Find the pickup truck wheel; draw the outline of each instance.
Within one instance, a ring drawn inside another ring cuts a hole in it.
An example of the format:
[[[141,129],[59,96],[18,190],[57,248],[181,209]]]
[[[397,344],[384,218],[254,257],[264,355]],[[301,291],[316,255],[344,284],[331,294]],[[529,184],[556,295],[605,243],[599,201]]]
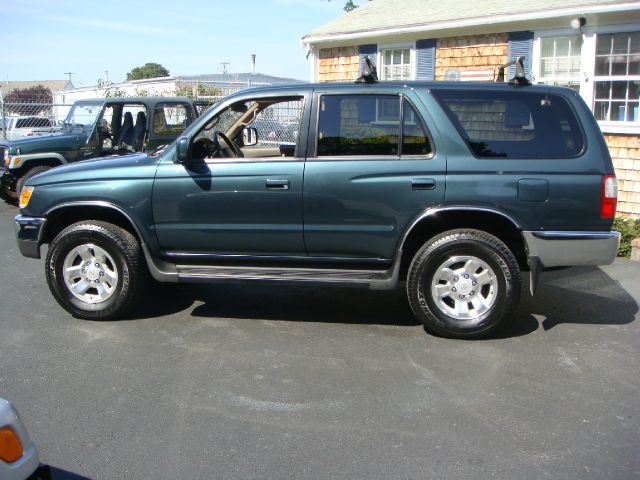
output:
[[[49,288],[60,305],[77,318],[96,320],[108,320],[121,317],[132,307],[143,292],[147,277],[141,246],[134,236],[124,229],[105,222],[95,221],[84,221],[72,225],[66,228],[55,237],[49,248],[46,261],[46,275]]]
[[[16,185],[16,194],[18,200],[21,195],[22,190],[24,187],[27,180],[36,175],[44,172],[52,168],[51,166],[41,165],[42,166],[37,166],[30,169],[21,177],[17,180]]]
[[[431,239],[415,255],[409,269],[407,284],[407,292],[410,305],[416,317],[422,321],[429,332],[445,337],[470,339],[482,337],[494,332],[508,321],[519,300],[521,285],[521,278],[518,264],[513,254],[505,244],[493,235],[478,230],[460,229],[445,232]]]

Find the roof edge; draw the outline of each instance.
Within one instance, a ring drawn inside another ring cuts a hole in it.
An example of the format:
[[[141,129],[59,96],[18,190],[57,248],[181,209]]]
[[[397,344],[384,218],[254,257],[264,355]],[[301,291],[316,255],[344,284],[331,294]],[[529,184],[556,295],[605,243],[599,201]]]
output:
[[[391,28],[369,29],[356,32],[341,32],[317,35],[306,35],[301,39],[302,47],[308,47],[315,43],[345,40],[362,39],[386,35],[410,33],[415,33],[427,30],[432,31],[492,24],[497,24],[531,20],[540,20],[565,15],[581,15],[603,13],[614,13],[640,9],[640,2],[632,2],[624,4],[613,4],[586,6],[581,6],[524,13],[497,15],[492,15],[440,22],[400,26]]]

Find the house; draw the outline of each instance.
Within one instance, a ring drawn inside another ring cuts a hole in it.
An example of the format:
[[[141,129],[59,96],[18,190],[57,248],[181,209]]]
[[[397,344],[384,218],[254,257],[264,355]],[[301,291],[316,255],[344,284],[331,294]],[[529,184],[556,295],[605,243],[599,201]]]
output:
[[[525,55],[525,72],[534,83],[566,86],[577,91],[591,108],[605,136],[616,170],[619,188],[618,214],[640,219],[640,3],[621,0],[541,0],[537,2],[516,2],[509,0],[474,2],[467,0],[373,0],[305,35],[301,41],[310,53],[312,81],[353,81],[358,77],[365,55],[375,62],[380,80],[408,80],[493,81],[498,66],[517,56]]]
[[[14,90],[19,89],[25,89],[39,86],[43,86],[51,91],[74,88],[73,83],[69,80],[43,80],[39,81],[10,81],[0,82],[0,95],[3,99],[5,97]]]

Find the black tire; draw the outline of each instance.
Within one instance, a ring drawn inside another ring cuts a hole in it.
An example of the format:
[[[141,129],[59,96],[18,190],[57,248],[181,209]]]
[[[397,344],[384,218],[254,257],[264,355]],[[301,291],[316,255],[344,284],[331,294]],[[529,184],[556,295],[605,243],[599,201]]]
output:
[[[50,170],[53,167],[44,165],[40,165],[32,168],[28,170],[25,174],[18,179],[16,183],[16,197],[19,201],[21,194],[22,190],[24,187],[27,180],[40,173]]]
[[[148,274],[140,244],[131,233],[115,225],[100,221],[89,220],[73,224],[59,233],[50,244],[45,264],[47,281],[50,291],[61,306],[77,318],[93,320],[111,320],[121,317],[134,306],[145,290]],[[84,253],[93,252],[96,263],[92,263],[86,270],[77,271],[79,259],[82,265],[85,259],[80,259],[79,251]],[[78,285],[82,282],[91,285],[95,281],[98,286],[77,294],[72,293],[68,284]],[[70,266],[67,271],[76,269],[77,283],[64,278],[65,261]],[[109,298],[100,299],[99,282],[104,282],[103,295]],[[115,276],[116,280],[109,283]],[[110,293],[104,292],[108,288]],[[71,263],[75,257],[75,263]]]
[[[15,205],[17,200],[17,196],[16,192],[13,192],[3,187],[0,187],[0,199],[1,199],[8,203]]]
[[[407,283],[407,294],[410,305],[417,318],[423,322],[428,332],[448,338],[471,339],[483,337],[494,333],[509,321],[518,302],[521,290],[521,278],[519,266],[513,254],[505,244],[494,236],[483,231],[468,229],[458,229],[442,233],[429,240],[415,255],[409,268]]]

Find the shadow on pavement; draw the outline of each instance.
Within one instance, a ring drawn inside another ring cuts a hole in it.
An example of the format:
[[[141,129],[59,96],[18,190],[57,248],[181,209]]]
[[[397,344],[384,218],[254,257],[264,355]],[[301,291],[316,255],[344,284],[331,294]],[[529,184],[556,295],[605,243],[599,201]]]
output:
[[[195,303],[200,303],[191,311],[191,316],[312,322],[406,326],[419,326],[407,304],[403,286],[394,292],[378,292],[355,288],[280,285],[276,284],[221,284],[214,285],[157,285],[149,298],[130,318],[149,318],[177,313],[189,308]],[[620,325],[631,323],[638,311],[638,304],[616,281],[597,267],[580,267],[544,273],[536,295],[532,298],[528,291],[528,274],[523,274],[524,279],[521,301],[512,324],[498,334],[496,338],[509,338],[530,334],[541,326],[546,331],[562,323]]]
[[[45,465],[41,465],[33,474],[28,480],[92,480],[88,478],[65,470],[64,470],[51,466]]]

